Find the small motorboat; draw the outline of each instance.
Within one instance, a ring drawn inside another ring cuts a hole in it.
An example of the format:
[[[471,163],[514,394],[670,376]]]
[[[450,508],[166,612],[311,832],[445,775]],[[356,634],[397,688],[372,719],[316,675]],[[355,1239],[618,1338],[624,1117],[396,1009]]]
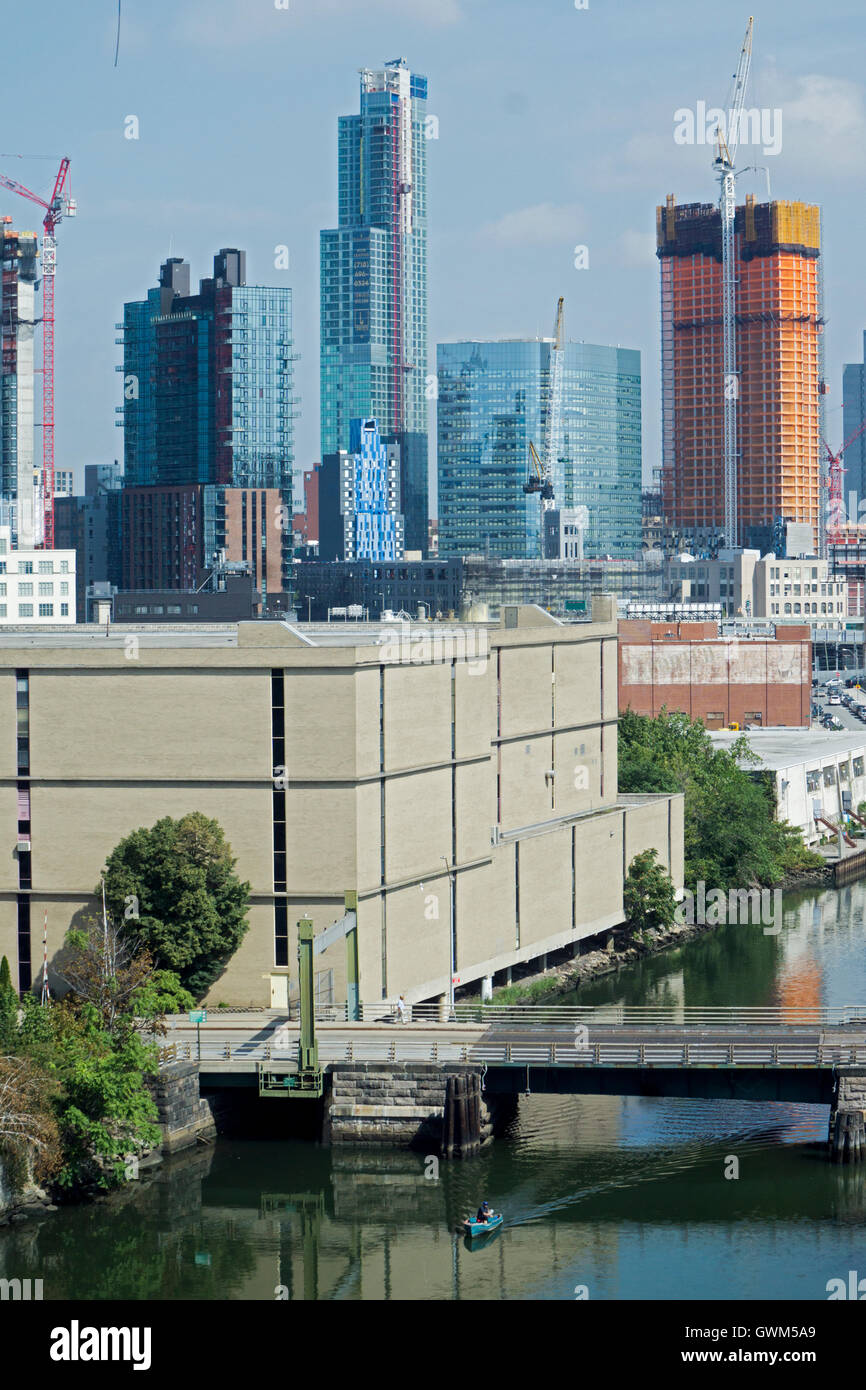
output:
[[[487,1220],[483,1222],[467,1217],[463,1223],[463,1227],[467,1235],[471,1238],[482,1237],[490,1234],[501,1226],[504,1218],[502,1213],[491,1212]]]

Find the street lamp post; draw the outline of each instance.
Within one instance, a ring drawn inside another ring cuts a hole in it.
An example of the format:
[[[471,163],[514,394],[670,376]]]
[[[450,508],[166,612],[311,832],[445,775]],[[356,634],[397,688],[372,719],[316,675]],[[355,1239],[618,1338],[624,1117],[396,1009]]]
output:
[[[443,863],[445,864],[449,882],[449,974],[448,1005],[449,1019],[454,1015],[454,986],[455,964],[454,941],[454,904],[455,882],[452,869],[446,856],[442,856]]]

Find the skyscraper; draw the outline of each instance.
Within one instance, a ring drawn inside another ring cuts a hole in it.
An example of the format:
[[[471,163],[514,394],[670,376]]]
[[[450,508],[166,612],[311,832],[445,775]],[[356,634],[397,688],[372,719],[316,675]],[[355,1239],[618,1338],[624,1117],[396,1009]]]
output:
[[[864,363],[845,364],[843,370],[843,407],[842,438],[831,442],[833,448],[837,448],[851,438],[851,443],[845,451],[842,462],[846,471],[843,480],[844,497],[847,519],[851,522],[866,521],[866,506],[860,507],[866,497],[866,429],[856,438],[852,438],[866,420],[866,331],[863,337]],[[852,514],[849,497],[852,492],[856,494],[855,508]]]
[[[539,494],[523,491],[531,470],[530,442],[543,454],[547,427],[553,340],[508,340],[438,344],[438,446],[439,556],[477,554],[510,559],[542,557],[543,538]],[[632,558],[641,551],[641,371],[639,351],[570,341],[563,346],[560,420],[552,481],[555,508],[564,514],[586,507],[583,552],[586,557]]]
[[[41,532],[35,456],[35,298],[37,275],[37,238],[34,232],[15,232],[10,218],[4,217],[0,223],[0,424],[0,498],[3,521],[10,525],[12,546],[32,546]]]
[[[171,555],[162,556],[163,582],[173,573],[177,587],[186,587],[197,566],[224,549],[230,561],[251,561],[255,582],[266,591],[280,572],[279,553],[290,542],[293,483],[293,356],[291,288],[246,286],[246,252],[224,247],[214,258],[213,277],[201,280],[198,294],[190,294],[190,265],[176,257],[161,266],[158,286],[148,291],[146,299],[124,305],[124,543],[140,553],[124,555],[124,574],[135,574],[138,587],[150,587],[152,566],[135,539],[152,530],[147,513],[152,507],[178,535]],[[248,546],[249,524],[255,529],[256,545]],[[167,492],[163,500],[150,495],[158,488]],[[239,524],[230,525],[236,511]]]
[[[821,506],[820,432],[823,385],[823,321],[821,299],[819,208],[799,202],[756,203],[750,195],[735,214],[737,374],[728,384],[723,379],[721,216],[710,203],[677,206],[672,196],[657,211],[657,247],[661,276],[663,503],[666,520],[690,544],[711,548],[721,542],[725,520],[724,473],[724,391],[734,392],[738,405],[738,543],[771,550],[774,521],[808,522],[818,543]]]
[[[376,417],[383,439],[398,443],[400,449],[402,506],[405,517],[407,550],[426,551],[428,518],[426,373],[427,369],[426,166],[426,78],[413,74],[402,58],[377,71],[361,70],[360,115],[340,117],[338,129],[338,227],[321,231],[321,441],[323,458],[349,448],[350,420]]]

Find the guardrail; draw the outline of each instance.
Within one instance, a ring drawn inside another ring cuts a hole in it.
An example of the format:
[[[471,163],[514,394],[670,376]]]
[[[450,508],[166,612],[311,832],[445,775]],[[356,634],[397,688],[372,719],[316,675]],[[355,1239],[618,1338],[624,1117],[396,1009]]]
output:
[[[374,1062],[481,1063],[487,1065],[561,1067],[752,1067],[825,1068],[860,1065],[866,1067],[866,1045],[800,1044],[793,1042],[592,1042],[585,1046],[561,1042],[538,1043],[485,1041],[476,1043],[359,1037],[348,1041],[319,1041],[319,1061],[322,1066],[344,1062]],[[218,1044],[202,1042],[200,1058],[203,1069],[217,1072],[226,1065],[246,1064],[251,1070],[263,1062],[290,1072],[297,1068],[296,1048],[280,1048],[260,1042]],[[199,1058],[195,1042],[175,1043],[159,1052],[162,1063]]]
[[[416,1022],[496,1024],[573,1024],[631,1026],[836,1026],[860,1022],[866,1027],[866,1005],[847,1005],[835,1007],[761,1006],[751,1007],[729,1006],[712,1007],[604,1005],[599,1006],[495,1004],[458,1002],[450,1009],[447,1004],[425,1003],[406,1005],[407,1021]],[[362,1022],[400,1022],[399,1007],[391,1000],[361,1005]],[[336,1021],[342,1021],[346,1013],[341,1013]],[[337,1012],[341,1006],[330,1006]]]

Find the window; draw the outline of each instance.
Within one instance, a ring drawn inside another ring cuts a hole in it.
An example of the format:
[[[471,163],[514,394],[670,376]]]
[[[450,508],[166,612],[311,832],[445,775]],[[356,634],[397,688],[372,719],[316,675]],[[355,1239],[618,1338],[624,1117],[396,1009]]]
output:
[[[60,608],[61,612],[60,613],[61,617],[67,617],[69,613],[69,607],[68,603],[61,603]]]
[[[18,587],[18,592],[19,596],[33,596],[33,582],[19,582]]]
[[[18,605],[18,617],[33,617],[33,603],[24,603]]]
[[[864,757],[853,757],[853,775],[856,777],[862,777],[864,774]]]
[[[821,786],[821,775],[818,769],[813,771],[807,771],[807,791],[814,792],[820,790]]]
[[[19,574],[25,574],[29,575],[33,573],[33,561],[19,560],[18,570]]]
[[[69,573],[69,562],[65,560],[61,560],[60,565],[60,572],[64,574]]]
[[[60,585],[60,592],[61,596],[67,595],[69,591],[69,584],[63,581]]]
[[[38,572],[41,574],[53,574],[53,561],[44,561],[40,560],[38,563]]]
[[[40,603],[38,606],[38,617],[45,618],[53,617],[53,603]]]
[[[40,597],[53,597],[54,588],[53,583],[49,582],[40,582],[38,586],[38,593]]]
[[[835,785],[836,778],[835,775],[835,765],[829,765],[823,768],[823,779],[825,787],[831,787]]]

